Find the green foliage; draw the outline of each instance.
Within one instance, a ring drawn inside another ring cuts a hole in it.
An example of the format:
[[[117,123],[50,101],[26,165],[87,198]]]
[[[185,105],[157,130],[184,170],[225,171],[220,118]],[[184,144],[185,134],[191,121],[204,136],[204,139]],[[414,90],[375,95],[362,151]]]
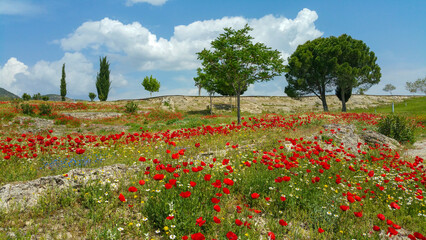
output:
[[[32,98],[34,100],[41,100],[42,98],[41,94],[39,93],[35,94],[34,94]]]
[[[414,82],[406,82],[406,89],[412,93],[416,93],[418,91],[423,92],[421,93],[426,94],[426,77],[422,78],[424,79],[418,79]]]
[[[339,86],[342,89],[348,89],[359,88],[364,91],[370,88],[373,84],[377,84],[381,79],[380,68],[376,63],[377,59],[372,51],[360,40],[356,40],[345,34],[339,37],[319,38],[312,41],[307,41],[304,45],[299,45],[295,52],[290,56],[286,70],[286,78],[288,85],[285,89],[285,93],[289,96],[294,98],[306,95],[313,94],[322,100],[324,111],[328,111],[328,107],[325,96],[327,92],[331,91]],[[346,110],[346,102],[345,91],[340,91],[342,102],[342,110]]]
[[[107,57],[102,57],[104,58],[100,58],[100,70],[97,75],[96,87],[98,95],[99,100],[102,101],[106,101],[108,97],[108,94],[111,88],[110,73],[109,67],[110,65],[108,61],[107,62]]]
[[[130,102],[128,102],[125,106],[125,112],[127,113],[131,113],[129,114],[135,113],[138,109],[138,105],[132,101]]]
[[[65,97],[67,93],[66,86],[66,82],[65,77],[66,79],[65,68],[65,62],[62,67],[62,76],[60,86],[60,93],[62,101],[65,101]]]
[[[41,104],[39,107],[39,115],[50,115],[52,111],[52,109],[51,105],[47,104]]]
[[[22,99],[25,101],[27,101],[31,100],[31,96],[29,94],[25,93],[22,95]]]
[[[93,101],[96,97],[98,95],[94,94],[96,93],[90,92],[88,96],[89,96],[90,99],[93,103]]]
[[[387,92],[391,92],[390,93],[392,96],[392,91],[396,89],[396,87],[394,85],[390,84],[386,84],[384,88],[383,87],[383,91]]]
[[[44,101],[48,101],[49,100],[49,96],[43,96],[40,98]]]
[[[415,140],[414,135],[415,126],[406,118],[402,116],[394,114],[390,114],[384,118],[379,121],[378,126],[378,132],[379,132],[398,141],[402,143],[407,142],[413,143]]]
[[[241,124],[240,109],[240,96],[245,88],[246,90],[249,85],[258,82],[269,81],[274,77],[279,75],[284,71],[283,60],[280,56],[280,52],[276,50],[272,50],[262,43],[252,43],[253,38],[247,33],[253,29],[247,25],[238,31],[231,28],[224,28],[225,32],[221,34],[218,38],[211,42],[211,50],[203,50],[197,53],[198,59],[202,61],[202,69],[198,71],[201,83],[204,88],[203,81],[213,81],[212,85],[216,93],[223,85],[231,86],[237,96],[238,120],[238,124]]]
[[[150,77],[146,76],[143,81],[142,84],[142,85],[144,88],[146,90],[150,92],[150,96],[152,96],[152,92],[158,92],[160,88],[160,82],[156,79],[152,77],[152,74]]]
[[[20,106],[23,113],[24,114],[29,115],[33,115],[34,113],[34,106],[33,106],[29,104],[21,104]]]

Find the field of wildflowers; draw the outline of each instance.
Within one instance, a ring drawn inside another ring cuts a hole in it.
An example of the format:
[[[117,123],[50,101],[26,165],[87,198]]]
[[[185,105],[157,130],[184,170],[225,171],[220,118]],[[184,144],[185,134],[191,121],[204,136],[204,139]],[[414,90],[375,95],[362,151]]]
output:
[[[56,135],[54,130],[38,134],[12,132],[0,137],[0,186],[9,182],[29,180],[48,175],[63,174],[73,168],[91,168],[119,163],[140,165],[144,170],[121,179],[107,179],[84,186],[79,190],[71,189],[59,192],[54,190],[41,199],[38,205],[22,212],[18,210],[0,211],[0,237],[7,237],[6,232],[13,231],[19,239],[42,233],[59,238],[64,230],[77,238],[92,239],[379,239],[403,236],[408,239],[426,239],[426,208],[424,196],[426,189],[426,171],[421,157],[404,159],[399,152],[386,146],[358,144],[357,149],[351,149],[331,137],[341,129],[325,129],[321,126],[326,123],[353,124],[358,130],[375,129],[382,115],[359,113],[308,113],[289,115],[267,114],[245,117],[240,125],[236,125],[229,116],[201,117],[195,120],[180,113],[174,114],[159,113],[128,115],[125,121],[142,124],[163,121],[165,129],[154,131],[140,127],[138,131],[103,135],[74,133],[64,136]],[[420,121],[416,123],[419,131],[424,132],[424,123]],[[188,119],[201,125],[188,128]],[[59,225],[55,231],[47,231],[53,224]],[[56,111],[64,107],[58,105],[52,108]],[[81,106],[91,108],[88,103]],[[31,218],[35,223],[27,224]]]

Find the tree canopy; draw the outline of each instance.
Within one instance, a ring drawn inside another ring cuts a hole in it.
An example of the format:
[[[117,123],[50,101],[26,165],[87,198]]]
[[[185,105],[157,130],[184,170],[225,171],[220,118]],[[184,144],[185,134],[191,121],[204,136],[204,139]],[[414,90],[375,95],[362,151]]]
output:
[[[100,58],[100,69],[97,75],[96,87],[98,95],[99,100],[102,101],[106,101],[108,97],[109,92],[111,88],[110,73],[109,67],[110,65],[108,61],[106,56],[102,58]]]
[[[384,88],[383,87],[383,91],[390,92],[391,96],[392,95],[392,91],[396,89],[396,87],[394,85],[390,84],[386,84]]]
[[[152,77],[152,74],[150,77],[146,76],[143,81],[142,84],[142,85],[144,88],[146,90],[150,92],[150,96],[152,96],[152,92],[158,92],[160,88],[160,83],[157,79]]]
[[[237,98],[237,112],[238,124],[241,124],[240,107],[240,96],[243,90],[248,88],[249,85],[258,82],[269,81],[274,77],[279,75],[284,71],[283,60],[280,56],[280,52],[276,50],[272,50],[261,43],[252,43],[252,37],[248,34],[252,29],[247,24],[244,28],[237,30],[230,28],[224,28],[225,33],[220,34],[218,38],[211,42],[211,50],[205,49],[197,53],[198,59],[202,61],[202,68],[199,72],[203,73],[207,77],[211,79],[215,82],[215,92],[226,84],[231,86]],[[224,87],[226,89],[231,87]]]
[[[424,79],[418,79],[414,82],[406,82],[406,89],[412,93],[416,93],[418,91],[423,92],[421,93],[426,94],[426,77],[422,78]]]
[[[358,88],[364,91],[370,88],[373,84],[377,84],[381,79],[380,68],[376,63],[376,58],[374,52],[370,51],[366,44],[360,40],[356,40],[345,34],[338,37],[318,38],[311,41],[307,41],[304,45],[299,45],[295,52],[289,58],[286,67],[286,78],[288,85],[285,89],[285,93],[289,96],[295,98],[306,95],[316,95],[322,102],[324,111],[328,111],[328,106],[326,100],[326,93],[334,89],[340,93],[340,99],[342,103],[342,111],[346,111],[346,94],[353,89]]]
[[[65,62],[62,67],[62,75],[60,83],[60,90],[61,100],[64,101],[66,100],[65,97],[67,93],[66,86],[66,82],[65,77],[66,79],[65,66]]]

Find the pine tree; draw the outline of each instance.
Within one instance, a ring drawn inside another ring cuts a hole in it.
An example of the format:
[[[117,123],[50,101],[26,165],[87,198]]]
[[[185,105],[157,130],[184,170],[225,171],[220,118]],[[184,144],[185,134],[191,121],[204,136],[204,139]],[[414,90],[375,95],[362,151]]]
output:
[[[98,74],[97,75],[96,87],[98,95],[99,100],[102,101],[106,101],[108,97],[109,90],[111,89],[110,73],[109,66],[110,65],[108,61],[107,62],[107,57],[103,57],[105,58],[100,58],[100,70]]]
[[[62,69],[62,75],[60,87],[60,93],[62,101],[65,101],[65,97],[67,93],[66,87],[66,83],[65,78],[66,78],[65,69],[65,64],[64,62]]]

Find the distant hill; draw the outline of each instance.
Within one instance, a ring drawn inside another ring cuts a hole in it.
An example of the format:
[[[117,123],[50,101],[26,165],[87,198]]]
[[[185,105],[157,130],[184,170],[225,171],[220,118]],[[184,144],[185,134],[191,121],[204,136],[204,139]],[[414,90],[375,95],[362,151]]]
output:
[[[3,88],[0,88],[0,100],[9,100],[13,99],[20,98],[20,97],[10,92]]]
[[[49,101],[61,101],[62,97],[61,99],[61,95],[55,94],[47,94],[45,95],[41,95],[43,96],[47,96],[49,97]],[[66,101],[72,101],[74,100],[66,97],[65,96]]]

